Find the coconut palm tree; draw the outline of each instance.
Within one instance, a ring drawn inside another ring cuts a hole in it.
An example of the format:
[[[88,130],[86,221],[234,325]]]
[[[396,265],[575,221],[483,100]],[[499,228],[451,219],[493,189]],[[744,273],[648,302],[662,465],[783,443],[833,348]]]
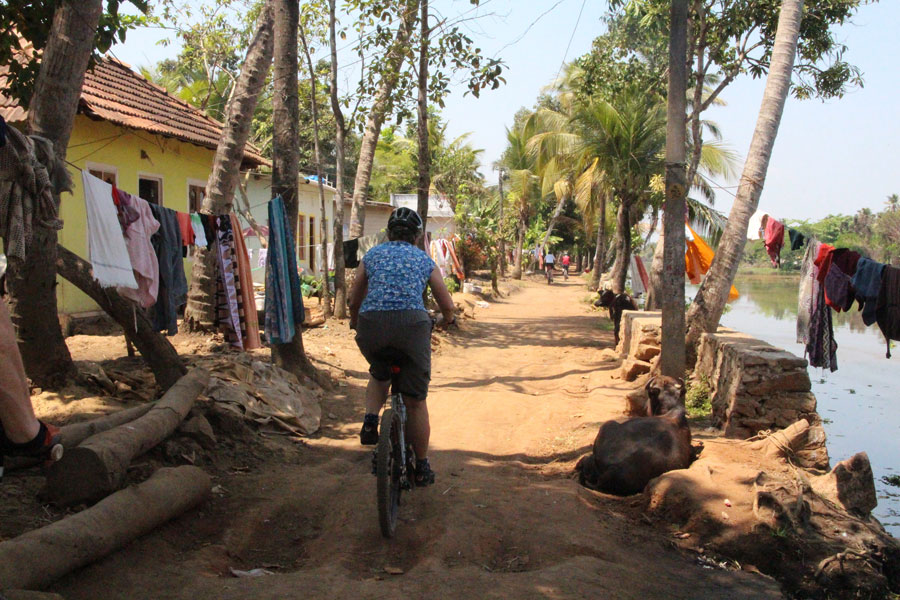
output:
[[[506,168],[509,174],[507,200],[513,207],[513,211],[517,218],[515,263],[512,273],[513,279],[521,279],[522,269],[523,249],[528,218],[534,205],[540,198],[540,178],[536,172],[536,157],[526,147],[533,132],[527,122],[522,126],[506,130],[508,145],[496,166]]]
[[[888,196],[885,202],[888,212],[894,212],[900,209],[900,195],[895,193]]]
[[[692,303],[687,316],[687,342],[691,345],[698,343],[702,333],[716,331],[745,247],[747,229],[750,218],[757,208],[765,180],[769,162],[791,82],[791,75],[797,50],[797,44],[803,10],[803,0],[782,0],[769,73],[758,119],[736,197],[715,258],[706,277]]]
[[[614,291],[623,292],[631,253],[631,231],[634,215],[642,214],[650,197],[650,179],[662,172],[665,141],[665,111],[655,98],[636,88],[631,88],[614,100],[615,104],[598,99],[563,101],[563,110],[540,109],[533,118],[537,132],[527,144],[537,158],[547,187],[551,183],[572,181],[576,200],[581,205],[588,205],[608,196],[616,207],[616,253],[612,281]]]

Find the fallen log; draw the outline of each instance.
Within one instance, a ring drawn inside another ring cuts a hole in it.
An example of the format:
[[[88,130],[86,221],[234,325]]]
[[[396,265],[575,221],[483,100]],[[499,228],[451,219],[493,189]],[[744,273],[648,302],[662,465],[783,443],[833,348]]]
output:
[[[156,403],[150,402],[126,409],[120,410],[102,417],[88,421],[70,424],[60,428],[61,442],[66,449],[73,448],[91,436],[96,434],[130,422],[146,414]],[[41,461],[37,459],[21,457],[6,458],[5,466],[7,470],[21,469],[38,465]]]
[[[134,304],[120,296],[114,289],[102,288],[93,278],[91,264],[59,244],[56,266],[58,274],[73,284],[90,297],[127,332],[132,341],[152,371],[157,382],[161,389],[166,390],[173,385],[186,371],[173,345],[164,336],[154,329],[151,322],[144,312]]]
[[[66,600],[61,596],[54,593],[26,590],[2,590],[0,593],[0,600]]]
[[[92,507],[44,527],[0,543],[0,588],[23,589],[41,589],[73,570],[94,562],[196,506],[207,497],[211,489],[211,480],[205,472],[194,466],[161,469],[143,483],[117,492]]]
[[[51,465],[47,475],[47,498],[58,505],[69,505],[97,500],[121,488],[124,483],[127,469],[133,458],[146,452],[171,435],[188,414],[198,397],[205,389],[209,380],[209,373],[201,369],[194,369],[182,378],[143,416],[132,421],[88,438],[80,445],[66,450],[61,460]]]

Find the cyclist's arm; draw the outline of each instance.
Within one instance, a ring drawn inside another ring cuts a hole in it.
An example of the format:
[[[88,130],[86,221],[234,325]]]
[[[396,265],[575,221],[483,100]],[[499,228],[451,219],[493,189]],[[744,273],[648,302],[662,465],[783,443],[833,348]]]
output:
[[[360,264],[357,270],[355,279],[349,295],[348,303],[350,311],[350,327],[355,329],[359,313],[360,308],[367,292],[368,277],[363,264]]]
[[[432,293],[443,315],[445,322],[449,323],[454,320],[455,310],[455,306],[451,296],[444,282],[439,268],[435,266],[429,278],[429,284],[431,287]]]

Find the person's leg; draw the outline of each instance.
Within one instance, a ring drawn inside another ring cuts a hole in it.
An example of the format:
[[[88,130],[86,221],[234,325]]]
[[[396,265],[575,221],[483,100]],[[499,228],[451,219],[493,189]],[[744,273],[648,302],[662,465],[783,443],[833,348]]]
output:
[[[370,375],[366,390],[366,413],[378,415],[387,398],[391,384],[390,380],[386,381],[381,381]]]
[[[408,418],[407,423],[407,435],[414,448],[417,460],[423,460],[427,459],[430,437],[430,425],[428,409],[426,400],[414,400],[410,398],[405,398]]]
[[[0,300],[0,422],[7,438],[12,443],[23,444],[35,439],[40,431],[40,424],[33,411],[23,364],[16,342],[14,330],[5,301]]]

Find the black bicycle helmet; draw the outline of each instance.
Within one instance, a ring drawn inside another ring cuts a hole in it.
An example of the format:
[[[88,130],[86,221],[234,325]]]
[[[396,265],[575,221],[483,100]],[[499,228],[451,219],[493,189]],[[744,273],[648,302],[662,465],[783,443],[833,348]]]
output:
[[[404,227],[419,232],[423,229],[423,221],[416,211],[406,207],[399,207],[393,211],[388,221],[387,228],[392,229],[396,227]]]

